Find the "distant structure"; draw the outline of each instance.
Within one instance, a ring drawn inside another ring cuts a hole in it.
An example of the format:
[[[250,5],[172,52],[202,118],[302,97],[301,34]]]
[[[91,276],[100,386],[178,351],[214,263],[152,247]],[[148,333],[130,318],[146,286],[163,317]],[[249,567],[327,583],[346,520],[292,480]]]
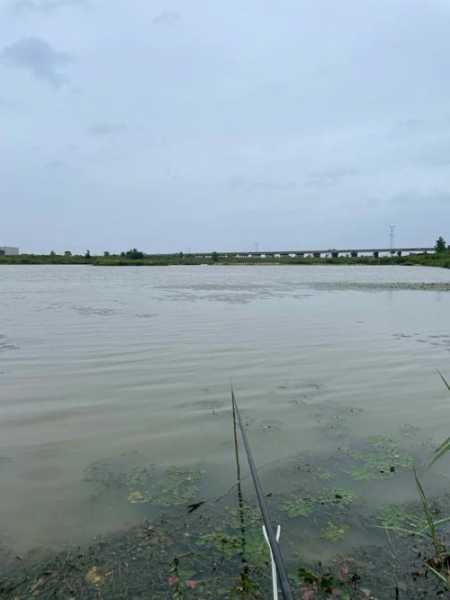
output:
[[[395,246],[395,231],[396,227],[395,225],[391,225],[389,226],[390,234],[390,242],[391,254],[395,253],[394,252]]]
[[[17,247],[0,246],[0,255],[12,256],[13,255],[19,255],[19,248]]]

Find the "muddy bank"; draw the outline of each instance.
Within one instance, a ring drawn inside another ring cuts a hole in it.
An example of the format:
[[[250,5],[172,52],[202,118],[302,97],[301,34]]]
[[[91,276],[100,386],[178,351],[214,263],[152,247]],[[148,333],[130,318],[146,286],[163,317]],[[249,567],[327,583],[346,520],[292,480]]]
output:
[[[201,468],[162,467],[148,463],[143,455],[132,453],[93,463],[85,471],[82,485],[91,486],[92,502],[107,506],[112,500],[132,506],[141,517],[139,524],[96,539],[82,547],[49,548],[18,556],[4,544],[0,549],[0,598],[7,600],[69,598],[93,599],[154,598],[268,598],[271,590],[269,557],[261,529],[261,521],[247,473],[242,483],[245,504],[239,505],[235,485],[219,497],[208,497],[208,472]],[[395,438],[379,435],[359,442],[343,443],[349,438],[340,435],[348,422],[358,417],[350,410],[335,415],[323,410],[319,416],[328,434],[337,436],[336,453],[323,455],[296,455],[281,463],[259,468],[274,521],[282,526],[281,546],[286,558],[292,587],[296,598],[304,600],[318,600],[323,598],[401,600],[447,597],[448,592],[426,564],[433,559],[434,549],[421,503],[399,501],[405,486],[414,485],[411,467],[424,462],[428,451],[428,443],[421,441],[418,430],[404,427]],[[437,481],[426,478],[427,491],[431,489],[429,507],[433,520],[442,522],[438,534],[443,543],[449,543],[447,479],[436,475]]]

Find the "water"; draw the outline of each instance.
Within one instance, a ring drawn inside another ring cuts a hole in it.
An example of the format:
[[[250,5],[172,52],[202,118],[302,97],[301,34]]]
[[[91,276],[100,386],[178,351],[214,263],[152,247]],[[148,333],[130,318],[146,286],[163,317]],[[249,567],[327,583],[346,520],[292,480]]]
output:
[[[142,517],[133,506],[103,505],[92,501],[92,489],[85,479],[86,469],[94,462],[137,452],[153,465],[202,465],[208,474],[207,494],[220,494],[233,483],[233,454],[229,388],[233,381],[258,464],[280,461],[303,452],[328,453],[336,446],[336,433],[340,433],[339,443],[352,443],[374,434],[397,435],[406,428],[417,433],[421,440],[441,441],[449,434],[450,402],[435,369],[450,374],[450,295],[449,291],[410,289],[424,283],[450,284],[450,271],[424,268],[307,266],[123,268],[100,268],[84,266],[2,266],[0,273],[0,469],[2,500],[0,507],[1,540],[20,553],[35,547],[84,542],[99,533],[115,530]],[[276,476],[265,475],[265,486],[275,485]],[[341,425],[340,414],[347,418],[345,431],[336,431]]]

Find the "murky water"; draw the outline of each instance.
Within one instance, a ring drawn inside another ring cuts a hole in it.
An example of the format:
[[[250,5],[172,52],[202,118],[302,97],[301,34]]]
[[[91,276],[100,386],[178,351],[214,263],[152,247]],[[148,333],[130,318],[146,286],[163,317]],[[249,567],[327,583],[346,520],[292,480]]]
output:
[[[206,267],[124,268],[5,266],[0,270],[0,529],[3,541],[19,551],[67,542],[82,542],[101,532],[117,529],[142,517],[135,505],[94,502],[86,474],[93,463],[137,456],[147,464],[163,466],[200,466],[207,473],[206,495],[225,492],[234,481],[232,431],[230,416],[230,382],[234,385],[242,411],[248,423],[250,439],[258,464],[289,464],[288,458],[302,453],[331,454],[338,445],[362,442],[372,435],[412,435],[418,439],[439,442],[449,435],[450,401],[435,369],[450,374],[450,270],[398,267]],[[265,474],[265,487],[283,487],[275,468]],[[407,486],[398,496],[406,499],[415,492]]]

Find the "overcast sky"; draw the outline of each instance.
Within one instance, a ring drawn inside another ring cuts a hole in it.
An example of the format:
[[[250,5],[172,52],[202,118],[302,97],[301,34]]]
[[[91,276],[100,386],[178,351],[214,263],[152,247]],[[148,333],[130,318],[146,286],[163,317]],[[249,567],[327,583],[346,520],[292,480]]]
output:
[[[450,0],[229,0],[220,3],[214,0],[0,0],[0,245],[19,245],[23,251],[113,251],[136,247],[150,252],[239,249],[321,248],[388,245],[390,224],[395,224],[397,245],[432,245],[438,235],[450,236]]]

